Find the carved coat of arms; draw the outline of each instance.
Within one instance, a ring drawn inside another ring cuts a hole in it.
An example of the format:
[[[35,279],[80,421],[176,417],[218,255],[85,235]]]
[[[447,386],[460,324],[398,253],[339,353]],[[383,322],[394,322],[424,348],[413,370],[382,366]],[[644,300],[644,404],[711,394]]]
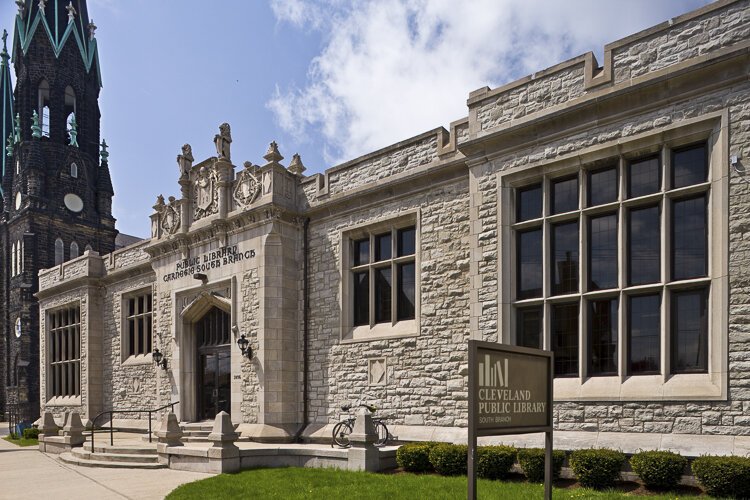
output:
[[[253,174],[249,168],[247,168],[240,172],[237,178],[233,192],[233,197],[236,203],[241,207],[246,207],[256,200],[261,191],[261,184],[258,178]]]
[[[213,169],[205,168],[200,169],[197,177],[194,182],[195,218],[197,220],[217,212],[218,210],[218,201],[217,178],[216,173]]]
[[[161,214],[161,228],[168,234],[175,234],[178,229],[179,229],[181,220],[180,213],[173,203],[165,206]]]

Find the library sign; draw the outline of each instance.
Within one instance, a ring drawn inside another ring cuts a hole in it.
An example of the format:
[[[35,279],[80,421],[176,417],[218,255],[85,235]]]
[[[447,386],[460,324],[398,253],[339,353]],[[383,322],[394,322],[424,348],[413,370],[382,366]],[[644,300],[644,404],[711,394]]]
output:
[[[168,282],[198,273],[201,273],[224,266],[255,258],[256,254],[255,249],[249,249],[245,250],[239,249],[237,245],[231,245],[219,248],[194,257],[183,259],[177,262],[173,271],[165,274],[163,278],[163,282]]]
[[[545,479],[545,490],[549,489],[551,481],[553,373],[553,354],[548,351],[480,341],[469,340],[469,499],[476,498],[476,472],[475,467],[477,440],[478,436],[488,436],[542,432],[546,434],[546,459],[550,477]]]

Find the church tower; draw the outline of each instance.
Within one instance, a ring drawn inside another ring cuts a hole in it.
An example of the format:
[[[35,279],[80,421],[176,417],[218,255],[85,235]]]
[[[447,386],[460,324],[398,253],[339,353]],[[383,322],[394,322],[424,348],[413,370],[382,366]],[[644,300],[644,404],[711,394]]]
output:
[[[0,73],[0,130],[3,134],[0,229],[2,290],[0,352],[1,379],[0,401],[7,412],[17,407],[23,418],[37,418],[39,405],[39,327],[38,306],[34,295],[38,289],[38,271],[72,259],[90,250],[104,254],[114,250],[117,232],[111,212],[112,188],[105,141],[100,140],[100,112],[98,104],[101,79],[94,22],[89,19],[85,0],[19,0],[12,45],[4,34]],[[80,373],[65,373],[63,394],[73,398],[80,393]],[[79,346],[56,346],[64,359],[66,349],[75,351]],[[11,87],[10,64],[14,67],[16,78],[15,92]]]

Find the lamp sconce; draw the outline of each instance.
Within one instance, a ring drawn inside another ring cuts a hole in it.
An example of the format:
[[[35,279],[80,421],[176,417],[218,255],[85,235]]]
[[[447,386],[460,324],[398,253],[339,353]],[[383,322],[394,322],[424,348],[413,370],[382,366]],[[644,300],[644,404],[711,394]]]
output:
[[[158,348],[155,348],[152,354],[152,357],[156,365],[156,366],[160,367],[166,371],[168,366],[167,364],[167,360],[165,356],[160,352]]]
[[[237,339],[237,344],[241,351],[241,355],[251,359],[253,354],[252,347],[250,347],[250,343],[243,332]],[[235,324],[232,328],[233,333],[236,335],[240,332],[238,328]]]

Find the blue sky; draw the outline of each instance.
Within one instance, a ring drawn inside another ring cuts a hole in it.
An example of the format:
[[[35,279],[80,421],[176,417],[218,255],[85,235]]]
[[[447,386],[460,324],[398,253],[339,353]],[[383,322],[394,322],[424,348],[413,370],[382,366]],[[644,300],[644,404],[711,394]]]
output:
[[[706,0],[569,0],[565,1],[519,0],[309,0],[88,0],[90,17],[96,22],[104,88],[101,93],[102,135],[110,146],[110,164],[115,192],[113,209],[119,231],[144,237],[148,235],[148,217],[157,194],[178,195],[176,157],[183,143],[191,143],[197,162],[214,154],[212,139],[222,121],[232,125],[232,160],[237,166],[248,160],[259,165],[271,139],[278,141],[285,165],[297,151],[311,175],[334,165],[465,116],[468,92],[486,85],[495,87],[590,50],[601,60],[602,45],[705,4]],[[16,7],[13,0],[0,0],[0,28],[12,30]]]

